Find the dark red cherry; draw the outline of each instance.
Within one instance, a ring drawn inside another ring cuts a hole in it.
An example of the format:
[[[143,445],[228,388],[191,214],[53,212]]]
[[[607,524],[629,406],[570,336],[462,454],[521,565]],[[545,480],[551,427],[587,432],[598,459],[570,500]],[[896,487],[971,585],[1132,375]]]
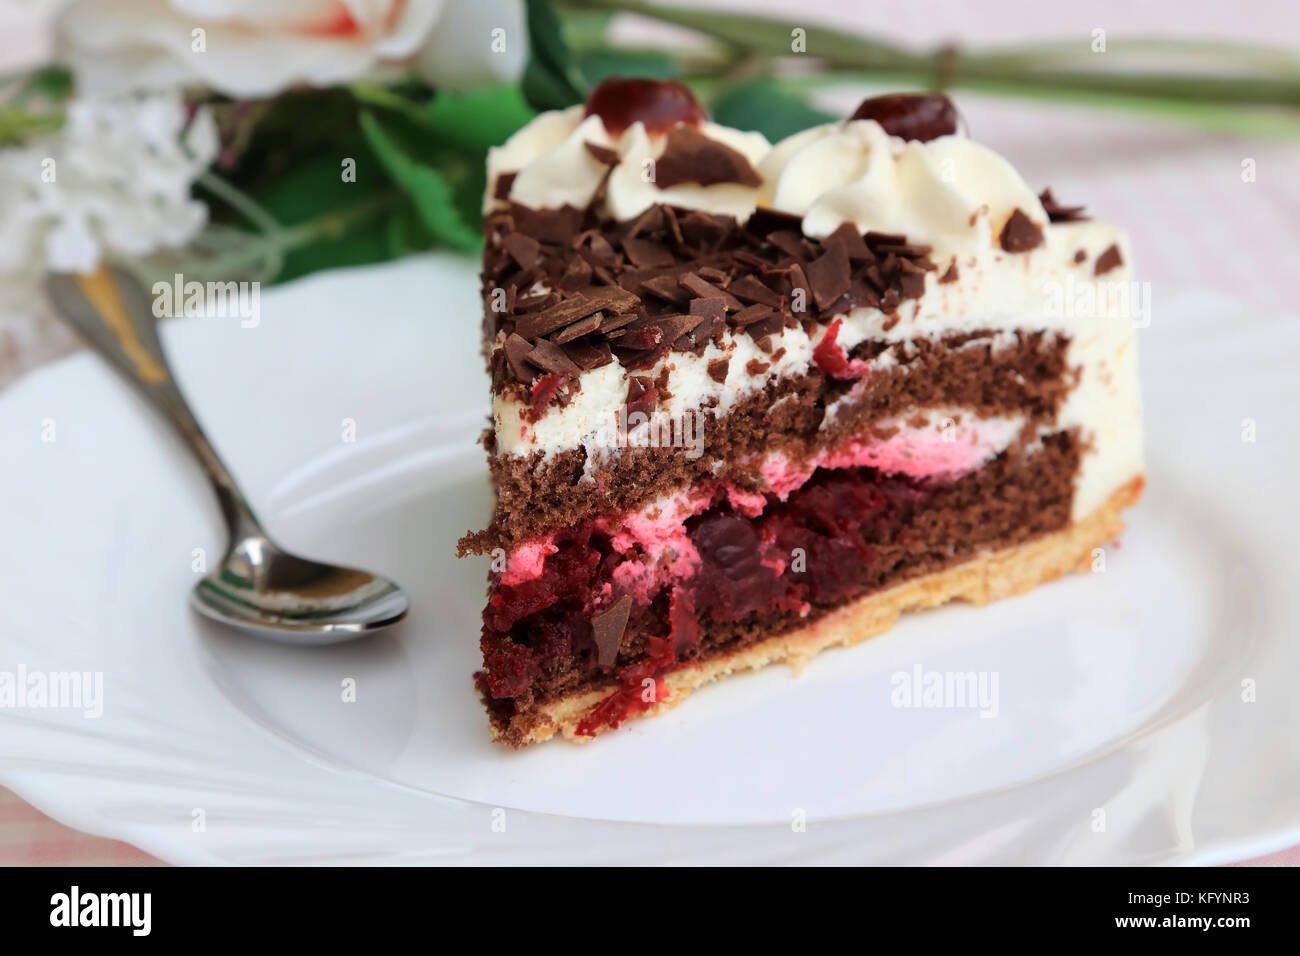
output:
[[[957,132],[958,116],[955,105],[943,94],[895,94],[865,99],[849,119],[854,120],[876,120],[887,133],[908,140],[927,141]]]
[[[689,89],[679,81],[642,78],[609,77],[593,88],[586,102],[585,116],[599,115],[610,135],[617,135],[639,120],[650,133],[662,133],[681,123],[697,125],[706,118],[705,112]]]

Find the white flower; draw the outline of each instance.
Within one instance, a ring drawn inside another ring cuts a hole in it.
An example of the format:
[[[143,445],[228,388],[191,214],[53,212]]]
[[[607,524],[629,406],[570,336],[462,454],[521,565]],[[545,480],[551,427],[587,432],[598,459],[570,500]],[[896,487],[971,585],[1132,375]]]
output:
[[[251,98],[271,96],[292,85],[328,86],[411,67],[437,84],[456,88],[510,80],[521,73],[527,47],[522,0],[157,0],[77,0],[60,16],[59,33],[62,56],[75,70],[83,94],[108,95],[135,88],[202,84],[234,97]]]
[[[215,124],[209,112],[200,109],[187,121],[186,109],[177,93],[160,93],[105,100],[72,100],[62,129],[15,147],[0,149],[0,387],[25,369],[70,349],[75,339],[51,314],[40,287],[45,271],[90,272],[106,257],[136,257],[187,243],[206,223],[206,206],[190,197],[192,182],[213,160],[219,148]]]
[[[206,206],[190,197],[191,184],[213,162],[219,145],[214,121],[208,111],[200,110],[187,122],[186,109],[177,92],[120,97],[110,100],[75,100],[69,103],[63,129],[18,148],[0,150],[0,180],[7,184],[0,196],[0,273],[53,271],[90,272],[106,254],[136,258],[163,248],[185,245],[206,223]]]

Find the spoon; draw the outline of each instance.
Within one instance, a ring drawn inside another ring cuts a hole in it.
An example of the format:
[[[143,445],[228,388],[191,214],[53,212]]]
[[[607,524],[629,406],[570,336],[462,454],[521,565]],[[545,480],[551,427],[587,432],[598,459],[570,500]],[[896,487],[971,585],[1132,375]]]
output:
[[[363,571],[311,561],[286,552],[270,539],[201,429],[175,383],[159,341],[151,300],[139,282],[121,268],[102,266],[95,273],[83,275],[50,274],[45,288],[63,318],[167,419],[202,466],[215,491],[229,534],[230,547],[218,567],[197,583],[190,597],[194,608],[208,618],[278,642],[298,644],[331,644],[349,640],[400,621],[408,611],[408,598],[394,582]]]

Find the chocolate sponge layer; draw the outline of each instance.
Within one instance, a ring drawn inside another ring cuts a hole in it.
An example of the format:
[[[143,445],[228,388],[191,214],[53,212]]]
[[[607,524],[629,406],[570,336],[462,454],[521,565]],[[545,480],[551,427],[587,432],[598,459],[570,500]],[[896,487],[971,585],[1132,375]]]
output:
[[[832,420],[826,421],[828,405],[846,397],[854,383],[832,377],[813,366],[807,374],[781,379],[740,402],[721,418],[708,414],[703,418],[701,454],[693,458],[678,447],[618,448],[588,469],[586,450],[578,448],[550,455],[490,455],[490,470],[498,497],[492,526],[461,540],[461,553],[485,553],[560,528],[570,527],[590,514],[626,511],[706,479],[719,479],[743,488],[755,486],[754,474],[745,460],[777,450],[796,462],[851,437],[868,433],[877,423],[918,409],[959,406],[980,417],[1024,415],[1034,426],[1051,422],[1075,380],[1065,361],[1069,338],[1040,332],[1018,331],[1010,345],[1006,334],[978,331],[896,343],[867,342],[853,350],[850,357],[873,361],[890,352],[887,366],[870,371],[850,400],[838,402]]]

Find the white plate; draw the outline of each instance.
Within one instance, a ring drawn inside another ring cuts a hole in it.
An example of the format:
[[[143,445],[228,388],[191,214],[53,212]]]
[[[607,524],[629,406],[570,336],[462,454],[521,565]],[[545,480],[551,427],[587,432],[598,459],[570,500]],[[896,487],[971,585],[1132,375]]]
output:
[[[332,649],[284,649],[225,632],[190,613],[196,548],[213,560],[223,540],[202,479],[161,425],[93,356],[78,356],[31,376],[0,398],[2,521],[0,671],[103,672],[103,716],[56,708],[0,709],[0,781],[69,826],[129,841],[171,862],[669,862],[1148,863],[1237,859],[1300,842],[1300,750],[1295,476],[1298,330],[1224,303],[1168,296],[1142,340],[1149,460],[1149,489],[1104,573],[1076,577],[985,608],[951,607],[906,618],[889,634],[855,648],[824,653],[796,680],[780,666],[707,688],[658,720],[634,723],[583,748],[556,742],[517,754],[491,746],[472,686],[486,567],[451,557],[457,536],[484,523],[490,499],[477,435],[485,422],[486,388],[478,356],[478,307],[473,264],[447,256],[321,275],[264,294],[258,328],[218,319],[169,322],[165,335],[180,381],[274,534],[296,551],[367,566],[402,581],[414,599],[409,621],[391,635]],[[892,675],[916,669],[997,674],[997,712],[892,707]],[[1243,418],[1256,421],[1257,441],[1243,442]],[[355,682],[356,702],[343,702],[344,682]]]

